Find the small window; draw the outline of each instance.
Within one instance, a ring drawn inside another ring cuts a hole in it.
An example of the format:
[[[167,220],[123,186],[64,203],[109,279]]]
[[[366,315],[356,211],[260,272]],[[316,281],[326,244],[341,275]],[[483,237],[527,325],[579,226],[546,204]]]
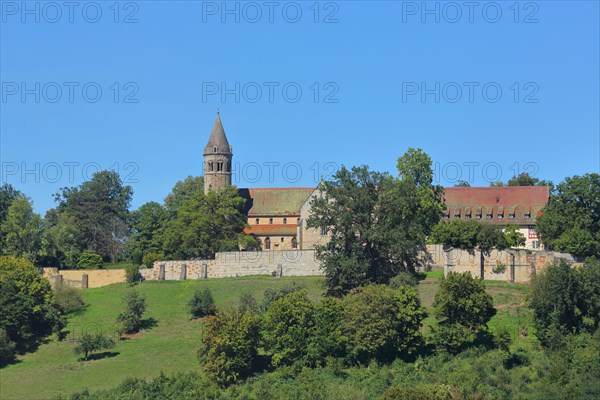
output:
[[[291,241],[292,248],[295,249],[298,247],[297,241],[296,237],[293,237]]]
[[[486,219],[490,220],[491,218],[492,220],[492,214],[490,213],[486,215]]]
[[[471,219],[471,214],[466,214],[465,217],[467,219]]]
[[[454,218],[460,218],[460,212],[454,214]]]
[[[509,219],[514,219],[515,218],[515,214],[513,213],[514,214],[509,214]]]
[[[504,218],[504,214],[498,214],[497,217],[499,219],[503,219]]]
[[[532,248],[534,249],[538,249],[540,248],[539,241],[535,240],[537,241],[532,241]]]
[[[255,224],[258,225],[260,224],[260,219],[258,218],[255,219]]]
[[[214,165],[211,161],[211,163],[209,163],[209,170],[210,172],[214,171]]]
[[[213,152],[216,153],[217,153],[217,148],[215,145]]]
[[[281,237],[281,241],[283,244],[284,240],[284,237]]]
[[[267,249],[267,250],[271,248],[271,241],[269,237],[268,236],[265,240],[265,249]]]
[[[482,218],[482,214],[476,214],[476,219],[481,219]]]
[[[283,224],[287,224],[287,218],[283,218]]]
[[[270,218],[269,220],[269,224],[273,224],[273,218]]]
[[[531,218],[531,214],[527,213],[528,214],[524,214],[524,216],[526,219],[530,219]]]

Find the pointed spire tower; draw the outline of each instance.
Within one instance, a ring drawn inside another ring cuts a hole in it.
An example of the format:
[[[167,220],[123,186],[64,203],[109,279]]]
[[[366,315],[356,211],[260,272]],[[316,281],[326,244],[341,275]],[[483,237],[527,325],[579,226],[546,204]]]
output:
[[[219,111],[217,111],[217,115],[207,144],[204,149],[204,190],[205,194],[212,190],[222,190],[226,185],[231,185],[232,179],[232,174],[231,170],[233,153],[224,131],[220,117]]]

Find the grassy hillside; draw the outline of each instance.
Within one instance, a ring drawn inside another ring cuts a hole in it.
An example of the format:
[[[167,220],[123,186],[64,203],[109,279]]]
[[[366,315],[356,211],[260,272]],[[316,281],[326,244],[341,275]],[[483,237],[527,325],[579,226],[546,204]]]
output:
[[[190,320],[186,305],[196,287],[209,287],[218,306],[232,304],[241,293],[251,293],[261,302],[265,289],[281,287],[292,282],[305,284],[312,299],[317,300],[323,292],[323,277],[287,278],[277,279],[270,277],[245,277],[202,281],[164,282],[144,282],[136,287],[147,296],[147,317],[156,320],[156,325],[131,339],[119,342],[110,356],[86,362],[79,362],[71,349],[76,345],[68,340],[78,338],[83,330],[100,330],[105,333],[113,333],[115,318],[122,308],[121,299],[129,287],[123,283],[85,291],[84,298],[87,304],[84,310],[69,318],[67,340],[59,342],[52,338],[40,347],[37,352],[20,357],[18,362],[1,369],[0,399],[47,399],[61,393],[68,394],[87,388],[93,389],[112,388],[127,377],[154,378],[162,371],[168,374],[200,370],[195,351],[199,348],[200,322]],[[490,324],[492,328],[499,324],[506,324],[512,327],[513,336],[517,338],[517,314],[523,320],[531,318],[523,303],[527,286],[488,282],[487,286],[494,299],[498,312]],[[423,302],[430,312],[440,273],[436,271],[418,285]],[[431,315],[425,322],[425,326],[436,323]]]

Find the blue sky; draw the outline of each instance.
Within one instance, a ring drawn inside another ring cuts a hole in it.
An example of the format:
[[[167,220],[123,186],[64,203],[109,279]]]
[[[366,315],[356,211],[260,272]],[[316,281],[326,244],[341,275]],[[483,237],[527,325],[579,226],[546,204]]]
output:
[[[232,2],[168,1],[109,2],[26,2],[0,1],[1,178],[30,196],[38,213],[54,206],[52,196],[60,187],[78,185],[98,169],[116,169],[134,190],[133,209],[148,201],[162,201],[178,179],[202,174],[202,153],[218,107],[234,153],[234,183],[241,187],[275,187],[314,186],[321,175],[330,176],[340,165],[369,164],[373,169],[395,173],[396,159],[410,147],[420,147],[433,157],[437,183],[451,187],[459,178],[484,187],[497,178],[505,181],[518,171],[555,181],[574,175],[598,171],[600,162],[599,121],[599,7],[597,1],[483,2],[404,2],[400,1],[282,2]]]

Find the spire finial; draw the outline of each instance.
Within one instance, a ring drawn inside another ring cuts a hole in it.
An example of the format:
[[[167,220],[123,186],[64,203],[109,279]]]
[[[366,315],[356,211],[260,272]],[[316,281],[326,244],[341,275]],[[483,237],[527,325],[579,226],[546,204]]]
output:
[[[221,108],[217,107],[217,115],[221,114],[220,113],[220,109]]]

